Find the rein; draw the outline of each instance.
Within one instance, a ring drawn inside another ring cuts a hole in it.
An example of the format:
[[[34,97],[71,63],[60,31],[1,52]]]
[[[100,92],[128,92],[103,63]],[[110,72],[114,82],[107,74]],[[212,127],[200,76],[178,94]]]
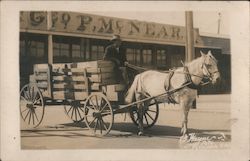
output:
[[[187,77],[186,75],[186,77],[191,84],[193,84],[191,77],[192,76],[197,77],[203,79],[207,79],[209,80],[205,82],[201,81],[201,84],[200,82],[199,86],[203,86],[208,84],[211,83],[212,79],[212,75],[219,72],[220,71],[216,71],[212,73],[208,70],[204,60],[204,63],[202,64],[202,68],[205,69],[205,70],[207,74],[202,73],[205,75],[201,76],[195,74],[191,74],[188,69],[184,64],[185,63],[181,63],[183,64],[184,71],[183,72],[175,71],[177,69],[172,69],[165,71],[158,71],[164,73],[169,73],[169,74],[173,72],[176,73],[188,75]],[[143,71],[152,70],[154,69],[150,69],[134,65],[130,64],[126,64],[126,66],[133,69],[139,71]],[[185,69],[186,67],[187,69]],[[190,78],[187,78],[188,77]]]
[[[141,71],[154,70],[152,69],[146,68],[134,65],[130,64],[127,64],[126,66],[133,69],[138,71],[141,70]],[[187,74],[201,78],[205,78],[198,75],[192,74],[191,74],[188,72],[176,72],[175,70],[175,73],[186,74]],[[160,71],[158,72],[166,73],[170,73],[174,70],[176,69],[171,69],[169,70],[164,71]]]

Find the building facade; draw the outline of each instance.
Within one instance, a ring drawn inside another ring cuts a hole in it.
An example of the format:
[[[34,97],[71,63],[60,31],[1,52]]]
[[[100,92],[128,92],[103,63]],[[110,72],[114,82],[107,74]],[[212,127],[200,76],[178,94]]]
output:
[[[113,34],[119,34],[123,41],[123,45],[126,49],[127,60],[131,63],[143,67],[160,70],[167,70],[173,67],[181,66],[181,60],[185,62],[185,42],[186,38],[185,27],[179,26],[132,20],[111,17],[107,17],[82,13],[68,12],[20,12],[20,71],[21,85],[27,83],[29,76],[33,71],[33,65],[39,63],[47,63],[51,62],[56,63],[82,62],[102,59],[106,47],[111,42],[109,41]],[[230,60],[230,39],[226,38],[216,38],[209,36],[201,36],[198,29],[194,29],[194,35],[195,57],[200,56],[200,50],[211,50],[220,61],[227,65]],[[229,93],[231,85],[229,79],[231,74],[224,76],[228,87],[208,87],[204,93]],[[52,46],[52,57],[49,57],[48,48]],[[52,37],[52,43],[50,43],[48,37],[50,34]],[[225,71],[229,67],[219,67]],[[229,58],[224,58],[224,55]]]

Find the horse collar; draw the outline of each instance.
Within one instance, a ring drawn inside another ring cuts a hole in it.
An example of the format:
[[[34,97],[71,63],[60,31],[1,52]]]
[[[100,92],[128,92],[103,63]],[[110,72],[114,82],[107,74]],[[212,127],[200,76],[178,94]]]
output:
[[[185,83],[182,84],[185,84],[190,83],[190,84],[186,86],[192,89],[199,89],[200,87],[200,85],[198,85],[194,84],[192,80],[191,75],[187,66],[184,66],[185,79]]]

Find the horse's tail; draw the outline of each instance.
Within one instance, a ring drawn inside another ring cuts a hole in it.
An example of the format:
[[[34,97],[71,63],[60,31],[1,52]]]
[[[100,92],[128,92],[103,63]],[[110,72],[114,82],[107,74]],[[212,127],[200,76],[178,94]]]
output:
[[[125,103],[127,104],[131,103],[135,101],[135,94],[138,87],[138,82],[140,75],[136,75],[136,76],[132,84],[127,92],[125,96]]]

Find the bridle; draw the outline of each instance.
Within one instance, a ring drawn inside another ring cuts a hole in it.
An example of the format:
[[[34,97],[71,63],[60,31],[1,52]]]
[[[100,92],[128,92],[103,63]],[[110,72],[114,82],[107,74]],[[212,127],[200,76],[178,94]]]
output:
[[[219,73],[219,71],[217,70],[213,72],[211,72],[209,71],[207,66],[208,66],[205,62],[206,58],[205,58],[203,63],[202,64],[202,68],[204,76],[202,77],[209,80],[209,83],[212,82],[213,78],[213,76],[215,73]],[[212,59],[216,64],[217,62],[217,61],[213,59]],[[211,56],[210,58],[212,58]]]

